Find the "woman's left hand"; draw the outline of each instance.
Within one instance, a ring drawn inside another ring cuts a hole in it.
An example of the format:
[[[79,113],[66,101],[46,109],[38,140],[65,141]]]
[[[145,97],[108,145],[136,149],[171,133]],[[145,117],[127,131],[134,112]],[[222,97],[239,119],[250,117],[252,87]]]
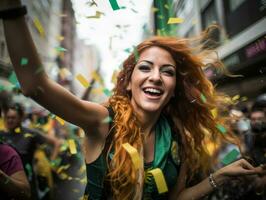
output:
[[[240,159],[240,160],[234,162],[216,171],[213,175],[216,182],[220,185],[224,183],[226,181],[234,178],[241,177],[249,175],[265,175],[266,173],[266,166],[265,164],[258,167],[255,167],[251,165],[248,161],[244,159]]]

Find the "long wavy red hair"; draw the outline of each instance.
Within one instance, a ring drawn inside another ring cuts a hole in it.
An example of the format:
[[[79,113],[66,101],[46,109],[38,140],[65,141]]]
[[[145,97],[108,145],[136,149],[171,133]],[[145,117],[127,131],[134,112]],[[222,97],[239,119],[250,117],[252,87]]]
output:
[[[210,51],[200,49],[201,46],[194,47],[192,43],[196,40],[186,39],[178,39],[174,37],[164,37],[156,36],[142,42],[135,48],[140,55],[146,49],[155,46],[165,49],[171,54],[177,65],[175,97],[170,100],[163,110],[164,114],[171,118],[174,123],[174,127],[171,127],[175,134],[180,134],[181,142],[181,148],[180,155],[183,162],[189,163],[189,177],[192,178],[199,171],[207,173],[210,167],[210,157],[208,153],[204,142],[207,136],[214,144],[219,139],[223,138],[231,142],[235,142],[235,138],[232,134],[227,123],[227,118],[218,116],[213,116],[211,110],[226,104],[224,96],[216,92],[212,83],[206,77],[202,68],[206,63],[206,56]],[[126,89],[137,60],[133,52],[123,63],[123,68],[120,72],[117,78],[117,83],[114,89],[114,95],[110,98],[109,102],[115,112],[114,125],[115,130],[109,150],[114,149],[114,155],[110,164],[109,162],[109,170],[108,177],[110,181],[114,199],[131,199],[134,195],[135,190],[139,173],[134,168],[129,156],[122,147],[123,143],[127,142],[140,151],[143,144],[143,137],[141,133],[139,122],[130,103],[131,93]],[[227,128],[227,134],[222,134],[217,128],[217,123]],[[218,68],[222,68],[222,63],[217,59],[211,64]]]

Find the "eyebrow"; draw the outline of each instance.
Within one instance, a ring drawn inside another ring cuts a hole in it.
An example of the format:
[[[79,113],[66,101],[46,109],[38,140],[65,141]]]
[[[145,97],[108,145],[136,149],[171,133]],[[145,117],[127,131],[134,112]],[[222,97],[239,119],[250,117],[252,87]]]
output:
[[[161,66],[165,67],[170,66],[174,68],[176,68],[176,66],[172,64],[168,63],[170,64],[165,64]],[[142,62],[146,62],[152,65],[154,64],[154,63],[148,60],[141,60],[138,64]]]

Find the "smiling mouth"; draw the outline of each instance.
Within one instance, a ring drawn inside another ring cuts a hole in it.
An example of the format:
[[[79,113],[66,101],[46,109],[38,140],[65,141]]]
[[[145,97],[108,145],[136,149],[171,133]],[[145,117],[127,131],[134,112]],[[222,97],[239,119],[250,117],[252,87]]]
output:
[[[142,90],[144,91],[144,93],[149,95],[150,96],[158,97],[162,95],[163,93],[163,91],[159,89],[151,88],[146,88]]]

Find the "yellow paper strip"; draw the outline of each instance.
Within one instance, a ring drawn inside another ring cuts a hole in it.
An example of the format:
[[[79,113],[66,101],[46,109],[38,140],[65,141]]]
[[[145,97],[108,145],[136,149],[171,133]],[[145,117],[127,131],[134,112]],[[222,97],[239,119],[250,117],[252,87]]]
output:
[[[65,123],[63,119],[57,116],[55,118],[61,125],[65,125],[63,124]]]
[[[39,19],[35,17],[33,21],[36,28],[42,37],[45,35],[45,32],[43,27]]]
[[[217,108],[215,108],[211,110],[212,115],[215,119],[217,117],[218,113],[218,112]]]
[[[139,169],[141,165],[140,157],[136,148],[135,148],[128,143],[125,143],[122,145],[124,149],[128,152],[135,167],[135,169]]]
[[[86,88],[88,88],[90,84],[89,83],[83,75],[79,74],[76,76],[76,79]]]
[[[16,133],[20,133],[21,131],[20,127],[18,127],[14,130],[15,132]]]
[[[96,80],[97,81],[101,82],[101,78],[97,72],[95,70],[92,74],[92,78]]]
[[[158,191],[159,194],[164,193],[168,191],[168,188],[163,174],[160,168],[155,168],[157,169],[150,170],[149,173],[151,173],[153,176],[155,180],[155,181]]]
[[[184,22],[184,19],[182,18],[169,18],[168,22],[167,23],[167,24],[171,24],[182,23]]]
[[[73,139],[69,139],[68,142],[69,147],[71,155],[72,154],[76,154],[77,152],[75,141]]]

